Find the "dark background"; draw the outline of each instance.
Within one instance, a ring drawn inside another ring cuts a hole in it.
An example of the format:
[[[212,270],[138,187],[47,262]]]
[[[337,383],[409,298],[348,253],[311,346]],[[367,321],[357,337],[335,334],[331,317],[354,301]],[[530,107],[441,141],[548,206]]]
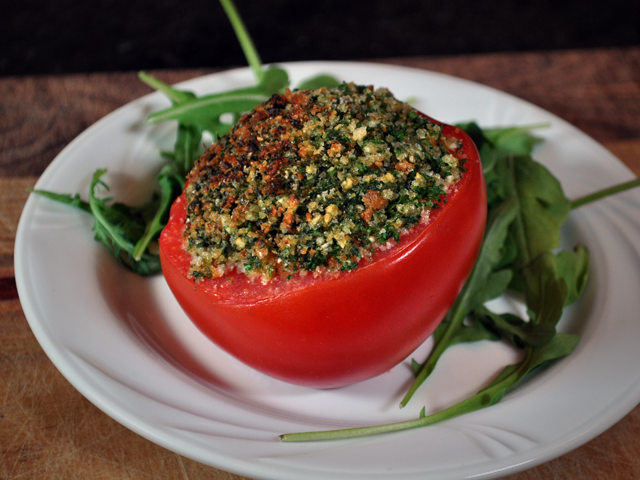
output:
[[[629,46],[640,45],[640,2],[614,0],[600,1],[499,0],[492,2],[453,0],[428,1],[406,0],[329,0],[310,3],[302,0],[236,0],[236,4],[265,63],[302,60],[341,60],[472,53]],[[225,14],[217,0],[5,0],[0,19],[0,76],[14,75],[173,68],[220,67],[244,65],[245,61]]]

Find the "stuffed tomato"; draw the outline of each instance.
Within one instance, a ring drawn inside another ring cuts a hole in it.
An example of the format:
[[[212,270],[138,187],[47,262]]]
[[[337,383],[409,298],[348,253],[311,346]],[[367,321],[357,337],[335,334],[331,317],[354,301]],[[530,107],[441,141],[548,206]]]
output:
[[[387,90],[345,84],[337,88],[279,94],[241,118],[231,131],[207,149],[189,176],[185,191],[174,203],[169,220],[160,238],[160,256],[165,280],[189,318],[214,343],[249,366],[278,379],[305,386],[338,387],[380,375],[402,361],[432,333],[454,301],[474,265],[481,244],[486,216],[486,194],[479,155],[471,139],[457,127],[440,124],[395,99]]]

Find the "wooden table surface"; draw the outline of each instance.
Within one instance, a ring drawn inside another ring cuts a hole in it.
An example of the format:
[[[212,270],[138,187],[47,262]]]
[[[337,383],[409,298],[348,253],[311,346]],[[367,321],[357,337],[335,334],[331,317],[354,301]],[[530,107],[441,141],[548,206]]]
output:
[[[75,390],[54,367],[35,340],[22,311],[13,279],[13,253],[15,234],[20,213],[27,196],[25,188],[32,186],[44,169],[71,140],[104,115],[149,91],[132,72],[0,78],[0,480],[19,479],[237,479],[242,477],[200,464],[159,447],[125,428],[101,412]],[[640,48],[602,50],[393,59],[384,62],[443,72],[483,83],[527,100],[562,117],[599,141],[640,176]],[[580,448],[548,463],[508,477],[512,480],[558,479],[640,479],[640,406],[603,434]],[[152,72],[166,81],[175,82],[208,73],[213,70]]]

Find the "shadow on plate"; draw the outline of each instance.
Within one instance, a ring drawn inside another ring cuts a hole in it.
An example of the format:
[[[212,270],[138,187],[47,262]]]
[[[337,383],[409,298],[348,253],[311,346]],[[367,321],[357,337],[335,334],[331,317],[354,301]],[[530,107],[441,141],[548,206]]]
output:
[[[176,332],[176,320],[170,318],[159,306],[154,293],[153,283],[159,279],[141,277],[127,270],[106,252],[102,252],[96,266],[100,284],[111,309],[115,316],[128,326],[147,347],[190,378],[215,390],[233,391],[232,386],[214,373],[210,367],[194,354]]]

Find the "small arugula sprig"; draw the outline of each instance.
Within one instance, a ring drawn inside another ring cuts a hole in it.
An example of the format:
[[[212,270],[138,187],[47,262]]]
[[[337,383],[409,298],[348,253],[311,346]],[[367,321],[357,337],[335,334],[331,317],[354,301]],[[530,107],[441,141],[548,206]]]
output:
[[[422,364],[412,359],[412,367],[416,378],[399,406],[404,407],[435,368],[443,353],[454,345],[482,340],[504,339],[523,351],[522,360],[506,367],[489,385],[467,399],[439,412],[426,416],[424,406],[417,419],[376,426],[337,430],[282,434],[281,441],[311,441],[371,435],[425,426],[493,405],[535,369],[564,357],[572,352],[579,340],[578,335],[555,332],[565,307],[578,299],[586,285],[589,267],[589,252],[580,244],[573,250],[556,251],[560,244],[560,229],[572,209],[605,197],[640,185],[640,178],[571,202],[566,198],[558,181],[546,168],[531,157],[533,147],[542,140],[528,133],[533,128],[540,128],[546,125],[489,129],[481,129],[474,121],[460,126],[471,136],[480,150],[487,188],[488,214],[484,238],[476,264],[456,301],[434,333],[434,345],[427,359]],[[528,320],[509,313],[498,314],[488,308],[485,303],[504,294],[508,289],[522,294],[527,308]]]
[[[488,217],[485,239],[476,265],[457,300],[435,333],[435,347],[426,362],[420,366],[413,362],[416,378],[401,403],[402,408],[433,370],[439,358],[446,349],[455,344],[487,337],[486,329],[512,340],[519,347],[541,347],[553,337],[564,306],[576,300],[585,286],[588,273],[588,253],[581,245],[573,252],[565,251],[560,255],[553,255],[554,250],[560,246],[560,229],[571,209],[571,202],[566,198],[558,181],[545,167],[532,159],[531,151],[538,140],[526,132],[510,129],[488,131],[492,139],[475,124],[462,125],[485,154],[483,165],[487,185]],[[484,304],[502,294],[510,287],[523,294],[529,317],[528,322],[513,315],[498,315],[488,311]],[[468,325],[462,323],[469,315],[475,321]]]
[[[102,178],[107,171],[102,169],[95,172],[90,189],[90,202],[82,201],[78,194],[61,194],[40,190],[29,191],[83,210],[94,217],[95,238],[106,246],[120,260],[134,272],[145,276],[161,272],[155,244],[168,219],[171,206],[183,190],[186,177],[200,155],[200,150],[205,132],[209,132],[215,139],[229,130],[241,114],[268,100],[274,93],[282,93],[289,85],[288,73],[284,69],[274,66],[263,68],[259,55],[247,30],[231,0],[220,0],[258,83],[254,86],[198,97],[192,92],[176,89],[145,72],[140,72],[139,77],[144,83],[161,92],[171,101],[172,106],[149,116],[146,122],[153,124],[165,121],[177,121],[177,132],[173,152],[163,152],[163,156],[169,160],[156,177],[158,189],[150,203],[136,208],[119,203],[108,204],[110,198],[100,200],[95,196],[96,186],[101,185],[108,189]],[[298,88],[318,88],[322,86],[335,86],[340,83],[333,77],[321,74],[301,82]]]
[[[109,204],[112,198],[97,198],[96,193],[99,187],[109,188],[100,178],[106,173],[106,169],[102,169],[95,172],[91,182],[88,202],[81,200],[78,194],[72,195],[55,193],[42,190],[32,190],[32,192],[51,199],[77,208],[91,214],[94,219],[94,226],[95,238],[102,243],[118,258],[133,271],[144,276],[159,272],[160,264],[158,256],[147,252],[143,253],[138,260],[133,255],[136,243],[143,237],[145,224],[152,223],[151,219],[158,208],[160,198],[156,196],[151,203],[137,207],[133,207],[117,202]]]

